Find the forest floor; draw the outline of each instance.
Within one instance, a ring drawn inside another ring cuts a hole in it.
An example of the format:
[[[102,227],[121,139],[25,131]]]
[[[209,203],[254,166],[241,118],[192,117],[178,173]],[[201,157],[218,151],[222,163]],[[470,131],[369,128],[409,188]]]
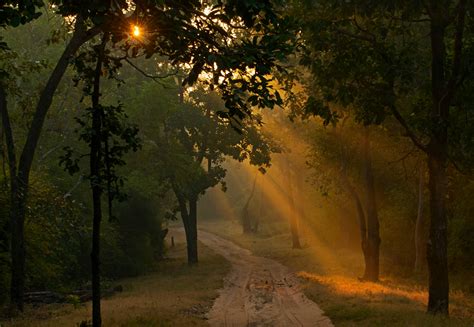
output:
[[[207,222],[200,225],[203,230],[212,232],[237,244],[251,251],[255,255],[261,256],[275,260],[290,268],[293,273],[300,277],[304,292],[308,298],[316,302],[337,327],[356,326],[418,326],[474,327],[474,299],[472,294],[468,294],[452,289],[450,297],[450,319],[433,316],[426,314],[427,293],[425,285],[414,279],[403,279],[383,275],[379,283],[360,282],[357,277],[363,274],[363,261],[361,256],[349,251],[334,251],[313,237],[303,235],[303,249],[291,249],[291,235],[266,231],[251,235],[243,235],[240,226],[237,222],[228,220]],[[382,272],[388,269],[383,268]]]
[[[336,326],[378,326],[389,327],[393,326],[474,327],[474,297],[455,289],[451,292],[450,318],[434,317],[425,313],[427,298],[426,287],[418,281],[407,279],[401,280],[384,274],[379,283],[360,282],[357,278],[362,272],[362,258],[352,252],[330,250],[316,239],[303,235],[304,249],[291,249],[291,237],[286,233],[275,233],[271,230],[265,230],[255,235],[242,235],[240,225],[231,221],[200,223],[203,243],[200,247],[200,265],[190,268],[186,262],[185,240],[182,233],[173,233],[176,245],[168,251],[169,258],[161,263],[158,271],[145,276],[116,281],[125,288],[123,292],[103,300],[102,309],[104,326],[198,326],[219,325],[223,316],[232,317],[224,309],[231,306],[234,296],[240,296],[248,290],[237,286],[243,281],[253,292],[254,300],[250,306],[264,306],[271,303],[268,293],[269,287],[264,281],[271,277],[262,266],[273,267],[268,271],[279,271],[290,285],[296,285],[295,294],[303,291],[307,298],[317,303]],[[77,326],[80,322],[90,319],[91,303],[75,305],[70,304],[44,305],[36,308],[29,306],[22,317],[9,321],[0,321],[0,327],[13,326]],[[236,270],[236,260],[248,255],[261,272],[249,275],[245,265]],[[263,326],[266,321],[252,321],[251,315],[257,312],[251,308],[246,319],[256,326]],[[285,310],[291,312],[290,304],[281,302],[279,307],[270,310]],[[278,281],[281,277],[272,280],[271,288],[278,289]],[[314,313],[321,314],[319,309],[312,301]],[[285,297],[287,289],[279,290]],[[236,244],[225,242],[224,238]],[[205,232],[210,231],[220,237]],[[299,277],[297,282],[293,276]]]
[[[167,255],[171,258],[160,263],[158,271],[145,276],[117,281],[116,283],[123,286],[124,291],[102,301],[103,326],[208,326],[206,316],[218,294],[217,290],[223,287],[223,280],[230,270],[230,265],[224,258],[205,246],[200,246],[200,264],[195,267],[189,267],[186,262],[186,247],[184,238],[182,234],[174,234],[175,247],[169,249]],[[37,308],[28,306],[24,315],[12,321],[0,321],[0,327],[13,326],[29,327],[34,326],[48,327],[77,326],[81,321],[90,320],[91,312],[91,302],[74,307],[72,304],[43,305]]]

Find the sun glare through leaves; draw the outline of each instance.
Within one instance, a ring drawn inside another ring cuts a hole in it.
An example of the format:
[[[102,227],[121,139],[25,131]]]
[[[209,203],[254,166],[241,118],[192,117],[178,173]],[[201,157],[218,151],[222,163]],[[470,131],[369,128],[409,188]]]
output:
[[[141,30],[139,26],[137,25],[133,25],[132,28],[132,33],[134,37],[139,37],[141,34]]]

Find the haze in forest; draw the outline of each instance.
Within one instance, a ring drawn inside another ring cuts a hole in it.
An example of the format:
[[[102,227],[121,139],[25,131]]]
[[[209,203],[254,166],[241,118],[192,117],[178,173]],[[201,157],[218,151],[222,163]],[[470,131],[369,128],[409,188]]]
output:
[[[473,125],[473,4],[468,0],[385,1],[225,0],[79,1],[7,0],[0,3],[0,326],[474,326],[474,280]]]

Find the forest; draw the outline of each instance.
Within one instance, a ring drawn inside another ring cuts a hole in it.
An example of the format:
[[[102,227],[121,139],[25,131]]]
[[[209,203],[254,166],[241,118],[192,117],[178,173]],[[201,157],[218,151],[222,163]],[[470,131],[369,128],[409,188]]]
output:
[[[0,326],[474,326],[474,72],[474,1],[464,0],[0,0]]]

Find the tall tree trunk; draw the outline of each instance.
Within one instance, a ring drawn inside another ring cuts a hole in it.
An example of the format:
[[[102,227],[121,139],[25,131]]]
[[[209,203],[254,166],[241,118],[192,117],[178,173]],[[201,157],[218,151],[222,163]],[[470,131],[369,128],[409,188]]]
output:
[[[69,64],[71,58],[77,51],[81,45],[99,33],[100,29],[95,28],[85,32],[82,18],[78,17],[76,21],[75,29],[72,37],[65,49],[49,78],[37,104],[35,112],[18,164],[18,168],[16,168],[16,159],[11,156],[15,153],[9,151],[9,162],[15,162],[15,170],[10,167],[11,189],[11,205],[10,209],[11,229],[11,256],[12,260],[11,273],[11,295],[10,293],[12,311],[23,311],[23,300],[25,272],[25,260],[24,225],[30,172],[32,165],[34,156],[44,122],[55,92]],[[7,135],[7,147],[14,149],[13,137],[9,143]],[[2,110],[2,117],[4,113],[8,116],[6,105]],[[7,123],[3,118],[3,124]],[[1,92],[5,93],[3,87]]]
[[[428,3],[431,19],[430,32],[432,59],[431,75],[432,83],[431,136],[427,151],[428,159],[430,206],[430,229],[427,250],[427,256],[429,275],[429,290],[428,313],[449,315],[449,288],[447,246],[447,225],[446,206],[447,184],[448,138],[449,111],[454,95],[462,81],[463,67],[463,31],[464,33],[467,0],[459,0],[456,6],[454,16],[449,11],[449,3],[432,0]],[[446,69],[447,57],[445,35],[451,18],[454,23],[454,49],[452,57],[452,67]],[[447,76],[447,70],[452,76]]]
[[[198,238],[197,233],[197,196],[191,196],[189,200],[189,232],[187,233],[188,255],[188,264],[193,265],[198,263],[198,246],[197,242]]]
[[[252,188],[245,204],[242,210],[242,223],[243,233],[246,234],[250,233],[253,231],[252,224],[252,220],[250,215],[249,210],[250,203],[254,195],[254,194],[256,187],[256,183],[258,175],[258,173],[256,173],[252,186]]]
[[[26,204],[26,189],[25,185],[21,185],[21,180],[15,176],[11,176],[11,203],[10,212],[11,244],[11,286],[10,290],[11,308],[14,314],[16,310],[23,311],[24,307],[23,302],[23,298],[25,283],[25,255],[24,224]]]
[[[192,197],[192,200],[187,201],[185,197],[179,193],[175,189],[175,193],[178,201],[180,213],[183,221],[183,225],[185,230],[186,241],[187,245],[187,252],[188,264],[191,265],[198,263],[197,231],[197,197]],[[189,212],[188,209],[187,202],[189,202]]]
[[[292,171],[290,162],[288,154],[286,157],[287,170],[288,188],[288,197],[290,212],[290,227],[292,239],[292,247],[295,249],[301,249],[301,246],[299,237],[298,214],[295,206],[293,190],[293,184]]]
[[[422,165],[419,172],[418,197],[418,201],[417,216],[415,230],[415,257],[414,270],[416,274],[421,270],[423,257],[423,252],[425,240],[424,229],[424,223],[425,219],[424,212],[424,170]]]
[[[429,173],[430,211],[430,224],[429,239],[427,249],[427,257],[429,272],[429,289],[428,312],[436,314],[439,313],[447,315],[449,312],[449,286],[448,271],[447,248],[447,228],[446,205],[445,201],[447,192],[446,159],[429,154],[428,161]]]
[[[97,327],[101,326],[101,304],[100,300],[101,296],[100,275],[100,233],[102,216],[101,201],[102,190],[100,185],[96,185],[100,182],[99,178],[91,179],[91,181],[93,204],[93,219],[92,242],[91,258],[92,288],[92,314],[93,326]],[[95,151],[91,151],[91,157],[90,162],[91,168],[91,172],[97,172],[98,170],[99,154]],[[94,177],[98,177],[97,175],[91,175]],[[92,149],[95,145],[90,148]],[[96,143],[97,141],[92,142]]]
[[[368,246],[367,229],[366,217],[363,205],[359,195],[354,187],[350,181],[347,174],[347,169],[348,163],[347,154],[343,143],[343,139],[339,132],[335,128],[335,134],[338,139],[340,150],[341,161],[340,176],[342,182],[347,191],[352,198],[354,202],[356,208],[359,226],[359,230],[361,245],[362,252],[364,257],[365,271],[366,271],[369,264],[369,254],[367,250]],[[341,124],[341,128],[343,127],[346,119],[344,119]]]
[[[379,256],[380,242],[378,212],[377,213],[376,198],[371,154],[370,141],[368,128],[366,127],[364,134],[364,148],[363,152],[364,158],[364,172],[367,201],[366,209],[367,225],[366,268],[363,279],[371,281],[378,281],[379,277]]]
[[[367,249],[368,245],[367,238],[367,234],[366,219],[364,209],[360,198],[358,194],[352,185],[349,181],[347,177],[346,172],[343,171],[341,174],[341,178],[346,188],[353,200],[356,207],[357,214],[359,225],[359,231],[361,243],[361,247],[364,258],[365,268],[367,272],[367,266],[369,261]]]
[[[258,205],[258,213],[254,219],[253,227],[253,231],[254,233],[258,233],[260,224],[260,221],[263,216],[263,211],[264,191],[264,177],[260,179],[259,187],[260,193]]]
[[[8,163],[10,175],[10,218],[11,240],[11,280],[10,291],[11,313],[14,314],[18,311],[23,311],[24,276],[25,268],[25,263],[24,226],[26,190],[21,185],[17,174],[16,157],[12,128],[7,106],[7,102],[6,93],[4,87],[0,84],[0,108],[2,119],[3,132],[6,140],[8,156]]]
[[[297,207],[297,211],[300,223],[301,221],[305,222],[306,220],[306,213],[305,206],[306,202],[305,197],[305,189],[304,191],[305,185],[305,177],[303,176],[297,176],[297,188],[298,200],[299,204]],[[304,240],[305,234],[306,236],[305,231],[303,228],[302,234]]]
[[[103,110],[100,105],[100,80],[102,69],[103,58],[108,36],[106,34],[103,38],[101,46],[98,53],[98,57],[94,75],[93,85],[92,102],[93,111],[92,118],[92,134],[90,148],[90,182],[92,191],[93,207],[93,220],[92,239],[91,262],[92,284],[92,321],[94,327],[101,327],[101,304],[100,261],[100,234],[102,215],[101,199],[102,193],[101,167],[103,159],[102,152],[102,124]]]
[[[174,188],[174,191],[178,201],[179,209],[185,231],[186,239],[189,232],[189,217],[187,205],[186,201],[184,197],[178,193],[176,188]]]

